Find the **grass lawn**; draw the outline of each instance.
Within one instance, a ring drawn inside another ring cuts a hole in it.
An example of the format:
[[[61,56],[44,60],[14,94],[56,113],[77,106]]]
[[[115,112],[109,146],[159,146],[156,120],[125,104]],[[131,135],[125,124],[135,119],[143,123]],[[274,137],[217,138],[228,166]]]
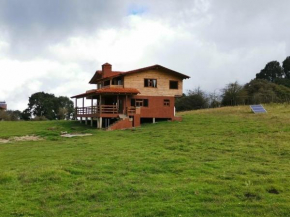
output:
[[[72,121],[22,122],[0,122],[0,138],[35,134],[44,138],[40,141],[24,141],[0,144],[0,216],[290,216],[290,105],[265,105],[268,113],[256,115],[251,113],[248,106],[202,110],[181,113],[184,122],[162,122],[155,124],[147,124],[138,129],[117,131],[105,131],[93,129]],[[59,137],[60,131],[93,133],[91,137],[65,138]]]

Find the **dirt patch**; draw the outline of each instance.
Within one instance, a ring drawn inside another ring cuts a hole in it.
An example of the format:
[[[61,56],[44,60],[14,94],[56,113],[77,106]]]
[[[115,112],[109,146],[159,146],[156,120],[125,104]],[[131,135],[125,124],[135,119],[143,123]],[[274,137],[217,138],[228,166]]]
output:
[[[81,137],[88,136],[92,136],[92,134],[62,134],[61,137],[71,138],[72,137]]]
[[[13,137],[6,139],[0,139],[0,143],[5,143],[3,144],[12,142],[27,141],[38,141],[43,139],[39,137],[34,135],[27,135],[25,136]]]
[[[0,139],[0,143],[8,143],[10,141],[7,139]]]

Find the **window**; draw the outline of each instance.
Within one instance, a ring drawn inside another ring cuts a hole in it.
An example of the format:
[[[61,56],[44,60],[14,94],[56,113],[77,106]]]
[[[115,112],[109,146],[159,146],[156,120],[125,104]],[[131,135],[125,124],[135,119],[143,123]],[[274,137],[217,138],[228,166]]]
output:
[[[104,81],[104,86],[106,86],[110,85],[110,80],[106,80],[108,81]]]
[[[169,84],[169,88],[172,89],[178,89],[178,81],[170,81]]]
[[[157,88],[157,79],[144,79],[144,87],[150,87]]]
[[[143,105],[143,100],[141,99],[136,99],[135,102],[135,106],[138,107],[142,107]]]
[[[164,99],[164,106],[170,106],[170,100],[168,99]]]
[[[148,99],[131,99],[131,106],[138,107],[148,107]]]
[[[144,99],[143,102],[144,102],[143,105],[144,107],[148,107],[148,99]]]
[[[121,77],[116,77],[118,78],[113,78],[112,80],[112,84],[115,85],[123,85],[123,81]]]

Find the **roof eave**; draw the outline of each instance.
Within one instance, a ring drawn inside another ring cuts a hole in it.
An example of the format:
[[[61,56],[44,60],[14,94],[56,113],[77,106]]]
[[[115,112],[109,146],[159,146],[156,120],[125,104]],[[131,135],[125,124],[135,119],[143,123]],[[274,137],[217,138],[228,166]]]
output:
[[[157,70],[160,68],[166,71],[176,74],[184,79],[188,79],[191,77],[184,74],[178,72],[165,67],[157,64],[155,65],[154,65],[142,68],[129,71],[123,73],[124,76],[128,74],[138,73],[139,72],[146,71],[152,69],[156,69],[157,67]]]

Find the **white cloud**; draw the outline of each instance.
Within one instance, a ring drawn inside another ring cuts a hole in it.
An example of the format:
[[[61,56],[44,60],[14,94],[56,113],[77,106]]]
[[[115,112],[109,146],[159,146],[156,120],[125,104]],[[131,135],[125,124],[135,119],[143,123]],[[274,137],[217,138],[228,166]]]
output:
[[[69,38],[65,43],[54,45],[49,48],[50,52],[59,59],[65,61],[96,61],[100,63],[110,62],[118,66],[125,66],[141,60],[145,60],[150,57],[144,56],[145,52],[158,49],[165,43],[177,40],[182,40],[182,38],[187,36],[185,32],[181,29],[180,30],[171,28],[168,24],[145,18],[131,15],[123,20],[123,25],[121,28],[111,29],[102,29],[94,32],[94,34],[89,36],[74,37]]]
[[[237,1],[223,0],[219,1],[207,0],[192,0],[168,1],[138,0],[133,2],[128,0],[120,8],[117,3],[102,3],[101,17],[97,19],[94,15],[90,17],[108,25],[96,25],[96,20],[86,24],[85,31],[80,25],[84,24],[82,13],[85,13],[84,8],[79,11],[75,7],[73,10],[81,20],[73,20],[73,25],[68,25],[69,34],[65,33],[66,27],[69,23],[66,17],[62,17],[62,24],[57,24],[57,18],[53,19],[57,26],[50,32],[51,23],[47,14],[40,19],[43,24],[43,31],[49,34],[41,43],[41,34],[37,36],[36,44],[31,43],[35,31],[30,22],[30,28],[22,38],[9,37],[16,29],[1,29],[0,36],[0,100],[7,100],[10,109],[24,109],[31,94],[38,91],[43,91],[60,95],[71,96],[95,87],[87,83],[93,75],[95,70],[100,69],[102,63],[108,62],[113,65],[113,70],[129,70],[156,64],[160,64],[172,69],[191,76],[191,79],[185,81],[185,89],[193,89],[199,86],[204,90],[211,91],[222,88],[227,83],[237,81],[244,83],[249,81],[264,67],[267,62],[274,60],[282,61],[289,55],[290,49],[289,40],[290,30],[286,24],[290,21],[287,13],[290,3],[285,0],[281,0],[278,4],[272,1],[258,0],[254,2],[249,0]],[[29,46],[39,53],[31,52],[27,56],[23,55]],[[19,49],[14,46],[21,46],[21,58],[17,58]],[[133,5],[130,10],[134,15],[128,13],[126,5]],[[85,17],[89,18],[91,13],[98,13],[91,9]],[[30,16],[31,23],[39,14]],[[20,22],[18,18],[12,22]],[[34,47],[41,47],[40,51]],[[92,0],[90,4],[96,4]],[[11,26],[20,26],[16,24]]]
[[[0,78],[1,83],[0,92],[0,99],[6,100],[9,105],[9,108],[16,109],[24,109],[28,102],[28,98],[32,93],[43,91],[56,94],[57,95],[63,95],[70,94],[76,90],[82,91],[80,84],[81,82],[85,88],[89,76],[85,77],[83,72],[77,64],[72,63],[62,64],[58,62],[44,59],[36,59],[29,61],[22,61],[6,59],[1,59],[0,62],[1,69]]]

